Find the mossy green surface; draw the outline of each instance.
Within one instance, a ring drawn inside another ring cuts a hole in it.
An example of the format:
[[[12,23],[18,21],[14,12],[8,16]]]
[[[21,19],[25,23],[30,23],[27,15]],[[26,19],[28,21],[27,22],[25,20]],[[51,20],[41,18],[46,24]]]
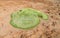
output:
[[[28,29],[32,28],[36,26],[40,23],[40,17],[46,20],[47,18],[48,20],[48,16],[45,14],[41,12],[31,8],[25,8],[21,10],[20,10],[17,12],[11,14],[11,19],[10,24],[15,27],[17,28]]]

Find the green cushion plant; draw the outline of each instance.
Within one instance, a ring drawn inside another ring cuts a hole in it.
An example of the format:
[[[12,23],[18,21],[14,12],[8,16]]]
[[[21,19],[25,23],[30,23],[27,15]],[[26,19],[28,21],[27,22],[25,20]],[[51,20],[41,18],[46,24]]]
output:
[[[11,19],[10,24],[15,27],[18,28],[24,29],[28,29],[32,28],[36,26],[40,23],[40,18],[47,20],[48,18],[48,16],[44,13],[40,11],[30,8],[26,8],[22,9],[16,12],[11,14]]]

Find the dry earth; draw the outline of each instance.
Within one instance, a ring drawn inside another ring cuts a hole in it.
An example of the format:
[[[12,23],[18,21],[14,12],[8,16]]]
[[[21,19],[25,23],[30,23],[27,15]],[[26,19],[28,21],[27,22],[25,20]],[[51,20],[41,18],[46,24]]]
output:
[[[16,1],[12,0],[14,1],[9,0],[11,1],[7,0],[0,0],[0,38],[60,38],[60,1],[58,0],[19,0],[21,1],[15,0]],[[9,23],[11,18],[10,17],[11,13],[12,13],[23,8],[27,8],[27,7],[31,8],[45,12],[49,17],[48,20],[45,20],[41,19],[41,23],[36,27],[32,29],[28,30],[24,30],[15,28],[10,25],[10,23]]]

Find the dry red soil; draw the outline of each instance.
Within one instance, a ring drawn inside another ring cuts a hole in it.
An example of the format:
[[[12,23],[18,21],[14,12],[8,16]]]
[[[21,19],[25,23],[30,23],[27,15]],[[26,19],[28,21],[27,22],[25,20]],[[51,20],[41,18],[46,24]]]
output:
[[[17,1],[19,0],[13,1],[15,0],[11,1],[7,0],[5,1],[1,0],[0,3],[0,38],[60,38],[60,1],[58,0],[21,0]],[[28,8],[26,7],[36,9],[36,10],[40,10],[46,13],[48,16],[49,17],[47,21],[42,19],[41,18],[41,23],[36,27],[32,29],[28,30],[24,30],[15,28],[10,24],[11,16],[10,18],[11,13],[12,13],[23,8]]]

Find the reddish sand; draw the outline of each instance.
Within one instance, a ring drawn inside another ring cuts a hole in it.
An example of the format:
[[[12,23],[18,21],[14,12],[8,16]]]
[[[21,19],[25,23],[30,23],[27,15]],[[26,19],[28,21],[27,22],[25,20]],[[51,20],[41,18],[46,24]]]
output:
[[[23,1],[0,1],[0,38],[60,38],[60,5],[59,1],[54,0],[50,0],[49,1],[47,0],[43,0],[45,1],[40,0],[36,1],[36,0],[35,1],[31,0],[32,1],[26,0],[28,1],[25,0]],[[49,19],[47,21],[42,19],[41,18],[41,23],[36,27],[32,29],[28,30],[24,30],[15,28],[11,25],[10,26],[10,22],[11,16],[10,18],[11,13],[15,13],[14,12],[23,8],[29,8],[27,7],[31,8],[45,12],[49,17]]]

